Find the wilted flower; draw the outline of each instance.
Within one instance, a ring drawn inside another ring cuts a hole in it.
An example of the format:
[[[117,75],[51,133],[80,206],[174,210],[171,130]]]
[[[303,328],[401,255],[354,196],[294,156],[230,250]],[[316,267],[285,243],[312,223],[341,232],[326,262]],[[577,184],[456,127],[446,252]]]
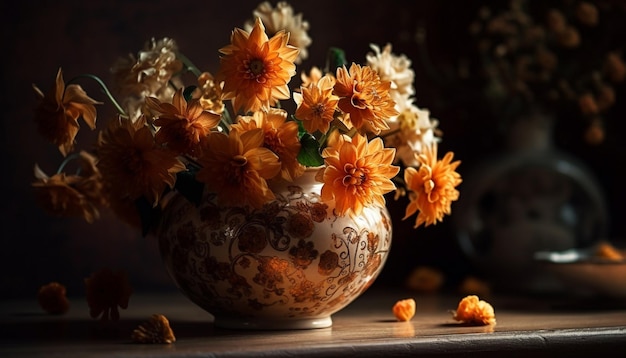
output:
[[[91,129],[94,129],[96,125],[96,110],[94,104],[101,104],[88,96],[81,86],[74,84],[65,85],[60,67],[57,73],[55,85],[50,91],[48,95],[46,95],[34,85],[33,86],[40,98],[40,102],[36,110],[35,119],[40,134],[49,141],[57,145],[61,153],[65,156],[73,150],[75,137],[78,132],[80,127],[77,119],[82,118]]]

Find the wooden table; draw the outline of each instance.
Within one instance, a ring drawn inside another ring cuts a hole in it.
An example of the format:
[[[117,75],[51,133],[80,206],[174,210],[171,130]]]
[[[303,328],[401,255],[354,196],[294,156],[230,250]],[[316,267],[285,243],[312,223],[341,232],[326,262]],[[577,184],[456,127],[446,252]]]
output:
[[[333,315],[333,327],[324,329],[285,331],[240,331],[214,328],[212,324],[212,317],[177,292],[134,294],[131,298],[129,308],[121,311],[121,320],[116,323],[104,324],[89,317],[86,303],[83,298],[72,299],[70,311],[61,317],[43,314],[35,300],[0,301],[0,357],[262,357],[371,357],[429,356],[521,357],[567,355],[571,356],[626,357],[626,302],[566,298],[493,297],[486,300],[495,307],[497,322],[495,326],[466,326],[453,320],[450,311],[455,309],[461,295],[424,295],[394,290],[371,289],[344,310]],[[169,345],[131,343],[131,331],[155,313],[167,316],[178,340]],[[390,310],[396,300],[414,296],[418,307],[415,317],[410,322],[397,322]]]

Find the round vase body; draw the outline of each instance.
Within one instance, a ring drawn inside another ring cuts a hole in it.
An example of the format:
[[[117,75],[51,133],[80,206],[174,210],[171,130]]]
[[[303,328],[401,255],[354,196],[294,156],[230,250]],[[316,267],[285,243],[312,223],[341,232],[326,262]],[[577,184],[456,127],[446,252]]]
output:
[[[392,228],[389,214],[385,206],[369,206],[358,216],[335,216],[332,208],[320,199],[321,183],[315,181],[316,170],[309,169],[293,183],[273,184],[272,189],[277,198],[259,209],[243,206],[219,207],[214,193],[206,193],[200,205],[196,206],[180,195],[175,196],[165,207],[158,236],[161,255],[168,272],[182,293],[195,303],[213,315],[216,327],[250,329],[299,329],[324,328],[332,325],[331,315],[345,307],[369,287],[383,268],[391,245]]]
[[[533,256],[540,251],[557,251],[591,246],[605,237],[608,225],[607,207],[602,189],[591,171],[581,161],[551,145],[549,119],[534,120],[525,117],[520,126],[513,128],[515,140],[509,149],[484,160],[470,173],[464,177],[462,194],[454,215],[454,221],[461,248],[479,272],[500,290],[535,293],[558,292],[563,290],[561,283],[549,274]]]

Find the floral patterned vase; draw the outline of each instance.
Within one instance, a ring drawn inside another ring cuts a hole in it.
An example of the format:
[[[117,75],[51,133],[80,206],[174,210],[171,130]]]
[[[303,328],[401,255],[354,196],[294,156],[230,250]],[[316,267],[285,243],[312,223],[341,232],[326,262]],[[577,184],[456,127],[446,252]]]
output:
[[[338,217],[333,214],[333,208],[320,200],[321,183],[315,181],[316,169],[309,169],[296,182],[272,186],[276,199],[258,210],[248,207],[221,207],[216,205],[215,194],[207,193],[198,208],[181,196],[175,196],[165,208],[159,236],[160,251],[167,270],[179,289],[192,301],[214,316],[216,327],[243,329],[306,329],[330,327],[332,323],[331,315],[345,307],[359,296],[371,285],[382,269],[390,250],[392,231],[390,216],[385,206],[368,207],[357,217]]]

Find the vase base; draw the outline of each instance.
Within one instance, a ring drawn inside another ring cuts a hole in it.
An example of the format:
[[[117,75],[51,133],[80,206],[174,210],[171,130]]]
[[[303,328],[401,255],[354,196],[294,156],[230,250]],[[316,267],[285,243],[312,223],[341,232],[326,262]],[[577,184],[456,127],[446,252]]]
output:
[[[254,318],[220,316],[215,318],[214,325],[219,328],[251,330],[299,330],[312,329],[327,328],[332,326],[332,320],[330,316],[326,316],[313,318],[295,319],[290,319],[274,320],[266,318]]]

